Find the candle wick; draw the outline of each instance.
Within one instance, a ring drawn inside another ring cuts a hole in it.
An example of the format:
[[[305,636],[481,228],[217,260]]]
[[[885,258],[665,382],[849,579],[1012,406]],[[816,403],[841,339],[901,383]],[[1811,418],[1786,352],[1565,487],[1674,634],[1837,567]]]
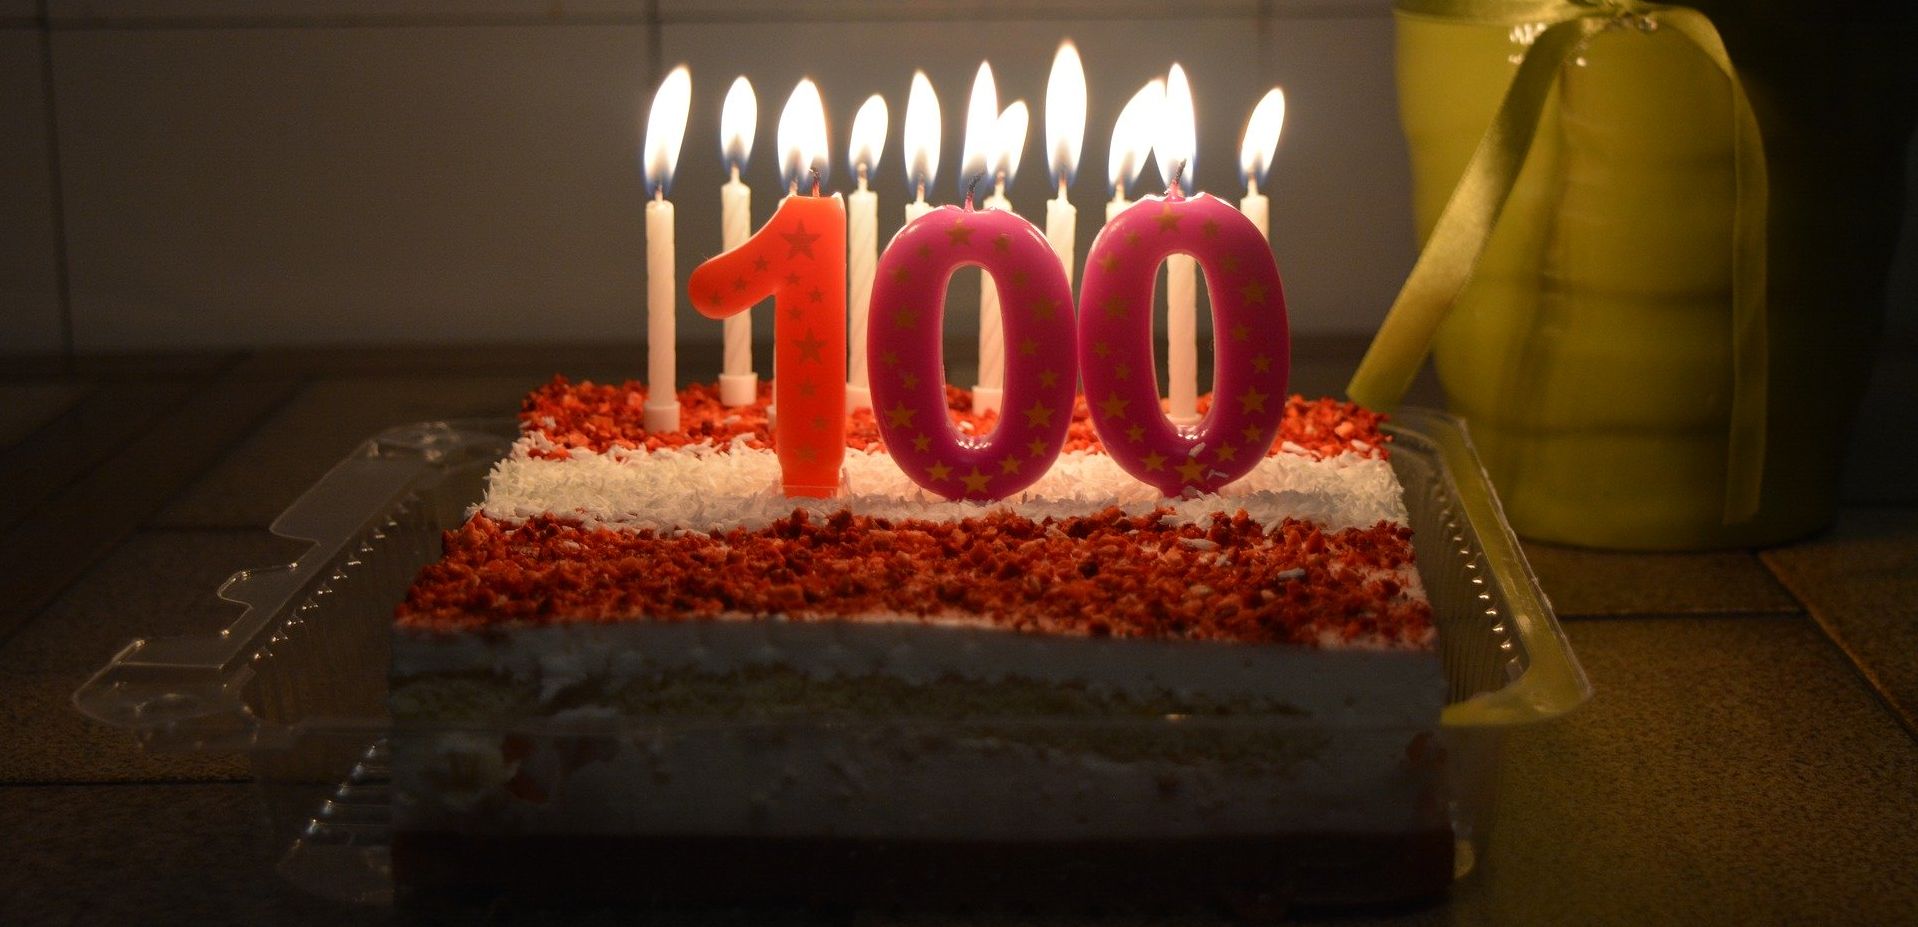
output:
[[[737,162],[730,163],[730,179],[732,183],[740,183],[740,168]]]
[[[1067,200],[1067,181],[1062,174],[1058,181],[1058,199],[1062,201]]]
[[[1258,191],[1256,176],[1248,175],[1247,180],[1247,196],[1258,196]]]
[[[965,208],[969,210],[973,208],[974,198],[974,191],[977,185],[983,180],[984,176],[983,172],[976,175],[967,184],[964,202]]]
[[[915,185],[915,192],[916,202],[923,203],[925,199],[926,184],[922,178]]]
[[[1180,181],[1188,161],[1181,160],[1175,163],[1171,172],[1168,187],[1168,198],[1182,198],[1181,185]]]
[[[1003,171],[996,173],[995,180],[995,195],[1003,198],[1008,179],[1007,174]]]
[[[816,196],[820,195],[821,176],[819,170],[815,168],[810,170],[812,180],[811,191],[811,195]]]
[[[663,185],[654,189],[654,200],[664,202],[664,194]]]

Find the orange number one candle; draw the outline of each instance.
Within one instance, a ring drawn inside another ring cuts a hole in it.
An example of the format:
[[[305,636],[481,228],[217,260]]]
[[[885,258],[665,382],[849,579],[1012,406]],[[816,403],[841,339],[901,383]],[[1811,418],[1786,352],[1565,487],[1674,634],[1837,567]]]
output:
[[[768,223],[741,246],[703,263],[691,276],[688,288],[693,307],[709,318],[727,318],[772,295],[775,301],[774,402],[779,411],[773,438],[788,496],[829,497],[837,492],[846,441],[846,209],[840,195],[820,196],[820,180],[829,166],[828,138],[820,95],[811,80],[802,80],[792,93],[778,125],[778,142],[782,152],[782,174],[790,192]],[[810,195],[801,192],[801,183],[809,184]]]

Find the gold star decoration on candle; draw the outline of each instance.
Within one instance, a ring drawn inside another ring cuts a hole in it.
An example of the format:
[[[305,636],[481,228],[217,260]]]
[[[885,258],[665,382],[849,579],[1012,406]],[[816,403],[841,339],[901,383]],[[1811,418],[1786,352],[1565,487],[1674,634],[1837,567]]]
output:
[[[1148,471],[1159,471],[1163,469],[1166,461],[1166,457],[1156,451],[1147,454],[1141,459]]]
[[[1044,457],[1050,448],[1047,442],[1041,438],[1034,438],[1027,446],[1030,456],[1034,458],[1039,458]]]
[[[1202,225],[1201,230],[1203,237],[1210,239],[1216,237],[1220,229],[1218,223],[1214,220],[1208,219]]]
[[[1241,343],[1249,341],[1250,330],[1249,326],[1243,323],[1232,325],[1230,333],[1233,340]]]
[[[1100,402],[1100,408],[1107,417],[1116,419],[1124,417],[1130,401],[1120,396],[1116,393],[1111,393],[1109,398]]]
[[[963,220],[955,221],[945,233],[954,247],[970,244],[970,239],[973,229],[965,224]]]
[[[1130,365],[1122,362],[1113,365],[1112,371],[1115,379],[1122,380],[1129,379]]]
[[[928,474],[932,480],[939,482],[943,482],[949,478],[951,471],[951,467],[942,462],[936,462],[928,468]]]
[[[1242,405],[1242,411],[1249,413],[1262,413],[1265,409],[1265,402],[1268,396],[1255,388],[1246,390],[1240,397]]]
[[[1252,364],[1255,370],[1260,373],[1266,373],[1270,372],[1272,361],[1270,356],[1263,354],[1258,354],[1252,360]]]
[[[788,257],[793,258],[803,255],[809,258],[814,258],[813,245],[822,236],[817,233],[807,233],[803,219],[797,223],[796,231],[789,233],[781,233],[781,237],[788,243],[790,250]]]
[[[1009,456],[1001,460],[1001,471],[1002,475],[1009,475],[1017,473],[1021,467],[1020,462],[1015,458]]]
[[[1135,423],[1127,428],[1126,433],[1128,440],[1135,443],[1142,441],[1145,434],[1145,428],[1141,425]]]
[[[1028,427],[1046,427],[1050,425],[1053,412],[1051,408],[1042,403],[1038,403],[1025,410]]]
[[[931,437],[925,434],[917,434],[911,439],[914,449],[919,452],[929,452]]]
[[[991,479],[974,466],[969,473],[961,478],[966,487],[966,491],[970,493],[984,493]]]
[[[1195,484],[1206,469],[1204,464],[1196,458],[1188,458],[1186,462],[1180,464],[1174,468],[1180,475],[1182,481],[1188,484]]]
[[[1010,249],[1010,235],[1006,233],[1000,233],[994,237],[993,242],[994,248],[999,251],[1009,253]]]
[[[798,339],[794,342],[800,362],[809,362],[824,363],[823,350],[826,342],[809,329],[804,338]]]
[[[917,410],[902,403],[887,411],[889,424],[895,427],[910,427]]]
[[[1256,305],[1264,305],[1267,289],[1263,283],[1254,281],[1246,284],[1240,288],[1241,297],[1248,303]]]
[[[1042,320],[1052,320],[1059,307],[1059,301],[1053,298],[1043,298],[1034,302],[1033,306],[1035,314]]]
[[[1101,308],[1107,315],[1109,319],[1117,320],[1125,316],[1127,308],[1123,299],[1117,296],[1108,296],[1101,301]]]
[[[1218,460],[1227,462],[1232,461],[1236,458],[1237,448],[1227,444],[1222,444],[1215,450],[1215,455]]]
[[[1162,206],[1159,214],[1155,217],[1161,233],[1176,231],[1180,217],[1174,210],[1170,204]]]
[[[1103,270],[1109,273],[1115,271],[1121,262],[1118,256],[1109,251],[1101,256],[1098,262]]]
[[[1036,356],[1036,353],[1038,345],[1036,340],[1031,338],[1022,338],[1019,344],[1019,350],[1022,356]]]
[[[1051,388],[1057,385],[1059,376],[1056,371],[1048,369],[1041,372],[1039,376],[1041,386],[1045,388]]]

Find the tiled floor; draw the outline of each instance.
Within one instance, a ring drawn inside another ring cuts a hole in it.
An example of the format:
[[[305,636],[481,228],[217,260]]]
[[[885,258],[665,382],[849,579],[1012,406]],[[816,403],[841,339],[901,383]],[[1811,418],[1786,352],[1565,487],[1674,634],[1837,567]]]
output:
[[[505,415],[525,389],[558,371],[599,378],[617,377],[638,353],[623,346],[492,351],[319,351],[263,355],[87,358],[69,372],[28,365],[0,375],[0,552],[10,560],[0,588],[0,830],[14,851],[0,871],[0,921],[28,923],[266,923],[413,922],[438,919],[423,912],[349,909],[313,898],[281,880],[245,762],[234,755],[143,751],[124,733],[87,720],[68,705],[72,692],[129,637],[208,634],[235,614],[211,592],[233,569],[287,561],[299,548],[265,529],[290,500],[364,438],[386,425],[432,418]],[[1510,736],[1503,761],[1498,823],[1481,869],[1444,906],[1337,920],[1346,924],[1911,923],[1918,896],[1918,605],[1918,503],[1895,460],[1854,460],[1838,525],[1824,535],[1762,553],[1618,554],[1528,544],[1527,552],[1598,692],[1593,702],[1559,722]],[[1918,358],[1900,358],[1879,376],[1861,443],[1874,449],[1918,445],[1918,424],[1883,390],[1918,381]],[[1359,346],[1327,341],[1301,346],[1294,384],[1313,393],[1338,390]],[[459,915],[463,921],[612,923],[619,914],[492,909]],[[980,919],[861,914],[854,923],[981,923]]]

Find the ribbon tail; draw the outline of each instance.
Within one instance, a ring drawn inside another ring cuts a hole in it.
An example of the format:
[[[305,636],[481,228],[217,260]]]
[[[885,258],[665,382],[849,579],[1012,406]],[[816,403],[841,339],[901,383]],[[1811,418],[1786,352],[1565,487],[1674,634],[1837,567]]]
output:
[[[1529,152],[1542,112],[1564,63],[1576,53],[1582,41],[1604,28],[1606,20],[1588,17],[1562,21],[1542,31],[1527,50],[1492,121],[1438,219],[1427,242],[1346,390],[1352,401],[1387,412],[1400,402],[1427,354],[1437,329],[1471,278]]]
[[[1706,16],[1694,10],[1674,7],[1657,12],[1660,24],[1675,29],[1700,49],[1729,80],[1733,106],[1735,211],[1733,238],[1733,294],[1731,339],[1733,375],[1723,522],[1728,525],[1748,522],[1756,515],[1761,499],[1767,441],[1769,362],[1767,300],[1768,169],[1758,122],[1722,38]]]

